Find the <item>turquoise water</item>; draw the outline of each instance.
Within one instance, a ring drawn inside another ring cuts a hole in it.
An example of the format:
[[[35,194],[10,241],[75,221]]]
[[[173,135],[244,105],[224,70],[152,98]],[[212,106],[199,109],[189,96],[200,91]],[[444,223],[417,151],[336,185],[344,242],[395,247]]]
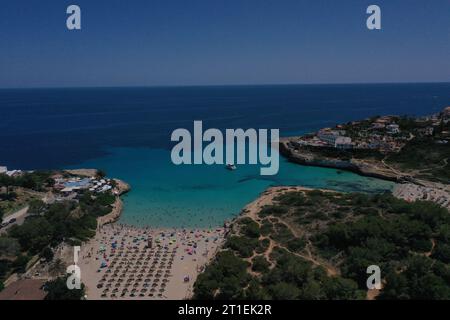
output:
[[[81,163],[75,167],[100,168],[106,170],[109,176],[119,178],[131,184],[132,191],[123,197],[125,205],[120,222],[133,225],[160,227],[203,227],[218,226],[237,215],[245,205],[253,200],[269,186],[286,185],[299,185],[309,187],[324,188],[347,191],[381,192],[392,189],[393,183],[376,179],[364,177],[348,172],[342,172],[332,169],[302,166],[287,162],[284,158],[280,158],[280,170],[276,176],[260,176],[259,165],[240,165],[236,171],[228,171],[221,165],[185,165],[177,166],[172,164],[169,150],[144,148],[115,148],[110,150],[109,155]]]
[[[192,130],[193,120],[203,120],[205,128],[217,128],[221,130],[228,128],[279,128],[281,136],[309,132],[340,123],[377,115],[394,114],[424,115],[438,112],[450,103],[450,83],[431,84],[304,85],[259,86],[170,87],[140,88],[93,88],[0,90],[0,165],[5,165],[12,169],[49,169],[73,167],[78,168],[87,167],[105,169],[110,177],[118,177],[130,183],[133,189],[125,198],[125,208],[121,222],[138,225],[191,227],[220,225],[240,212],[243,206],[254,199],[267,187],[275,185],[297,185],[351,191],[377,192],[392,188],[392,183],[362,177],[349,173],[338,174],[336,170],[301,166],[282,161],[279,175],[272,177],[259,176],[259,166],[240,166],[233,173],[220,166],[175,166],[171,164],[169,151],[173,145],[170,140],[171,133],[178,127]]]

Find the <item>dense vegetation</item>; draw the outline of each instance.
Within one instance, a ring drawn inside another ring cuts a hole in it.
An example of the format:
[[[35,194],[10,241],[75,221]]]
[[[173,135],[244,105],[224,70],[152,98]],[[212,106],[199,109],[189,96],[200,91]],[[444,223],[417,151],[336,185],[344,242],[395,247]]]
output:
[[[81,300],[85,295],[85,287],[82,283],[80,289],[74,289],[70,290],[67,286],[67,277],[62,277],[54,280],[50,281],[45,284],[45,291],[48,293],[44,300]]]
[[[450,131],[450,122],[445,123],[443,120],[439,125],[432,125],[432,121],[420,122],[413,118],[403,117],[398,122],[402,131],[410,133],[415,137],[406,143],[400,152],[389,154],[386,160],[390,164],[398,167],[402,170],[413,173],[414,176],[433,181],[439,181],[445,183],[450,183],[450,145],[448,139],[449,137],[444,133]],[[425,135],[420,131],[427,127],[431,127],[433,130],[431,134]]]
[[[447,210],[429,202],[409,203],[389,195],[345,194],[319,191],[299,192],[283,192],[275,199],[275,203],[260,210],[256,221],[248,217],[239,219],[235,224],[232,236],[228,238],[225,248],[216,259],[196,281],[194,293],[196,298],[245,299],[364,299],[366,295],[367,266],[378,265],[382,270],[383,287],[377,299],[450,299],[450,216]],[[326,273],[330,270],[337,270],[336,274]],[[273,249],[268,249],[271,242]]]
[[[28,202],[35,198],[39,198],[38,192],[45,192],[50,187],[54,185],[54,181],[51,177],[51,173],[44,171],[38,171],[34,172],[28,172],[18,176],[11,177],[5,174],[0,174],[0,216],[16,211],[26,206]]]
[[[57,202],[47,206],[41,203],[41,212],[35,212],[35,216],[28,219],[20,226],[14,225],[8,232],[9,236],[18,240],[23,250],[33,254],[38,253],[49,245],[53,246],[64,240],[70,240],[77,243],[88,239],[95,234],[96,222],[97,217],[111,212],[111,205],[114,201],[114,195],[105,193],[94,197],[88,191],[78,198],[78,202],[72,201]]]
[[[37,199],[31,203],[29,211],[33,214],[27,218],[22,225],[15,225],[10,228],[6,234],[0,237],[0,281],[8,274],[12,272],[24,272],[28,262],[32,256],[39,255],[47,260],[51,260],[53,256],[51,248],[64,241],[77,245],[95,235],[95,230],[97,226],[96,218],[110,212],[115,199],[113,193],[105,193],[94,195],[89,192],[85,192],[72,201],[58,202],[48,205]]]
[[[401,169],[410,170],[421,170],[418,174],[418,176],[432,180],[440,181],[446,183],[450,183],[450,143],[437,143],[433,138],[429,138],[413,139],[407,143],[401,152],[390,155],[387,159],[389,163],[400,166]]]
[[[301,151],[305,151],[313,154],[319,158],[325,158],[338,159],[344,161],[355,159],[376,160],[380,161],[384,159],[388,164],[403,172],[412,176],[428,180],[446,183],[450,183],[450,121],[445,121],[444,118],[438,121],[427,120],[404,116],[399,117],[395,116],[390,117],[390,121],[398,124],[401,132],[393,134],[387,134],[385,128],[377,129],[373,128],[373,124],[380,117],[377,116],[372,118],[357,122],[340,125],[340,129],[345,130],[345,135],[351,137],[353,141],[362,139],[369,141],[372,135],[387,136],[396,140],[398,148],[381,152],[377,150],[367,149],[355,149],[343,150],[327,146],[306,146],[296,147]]]
[[[27,172],[19,176],[15,177],[11,177],[5,174],[0,174],[0,187],[5,187],[9,190],[9,187],[20,187],[37,191],[44,191],[46,187],[52,186],[54,184],[54,180],[51,177],[52,173],[47,171],[36,171],[34,172]]]

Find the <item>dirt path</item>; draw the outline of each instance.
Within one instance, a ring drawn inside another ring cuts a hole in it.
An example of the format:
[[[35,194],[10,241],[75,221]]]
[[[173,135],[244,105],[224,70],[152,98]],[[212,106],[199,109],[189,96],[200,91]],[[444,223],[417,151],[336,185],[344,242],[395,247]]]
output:
[[[394,173],[399,176],[403,176],[404,174],[400,172],[391,166],[387,164],[385,160],[386,160],[386,157],[381,160],[381,161],[384,166],[388,169],[392,171]]]
[[[264,192],[260,197],[245,207],[245,212],[244,216],[250,218],[261,226],[261,218],[257,215],[263,206],[274,204],[273,203],[273,199],[284,191],[309,191],[313,189],[301,187],[273,187]],[[339,270],[331,265],[313,256],[311,252],[312,243],[311,245],[310,241],[305,249],[307,255],[294,252],[285,247],[268,237],[264,237],[259,240],[265,239],[269,239],[269,246],[263,254],[267,261],[271,264],[270,268],[274,268],[275,264],[270,257],[270,256],[273,251],[274,247],[279,247],[286,250],[294,255],[310,262],[317,266],[320,266],[324,268],[329,276],[335,276],[340,274]],[[274,219],[283,224],[290,230],[295,237],[299,237],[298,232],[292,228],[289,224],[277,217],[270,215],[268,219]],[[258,254],[253,253],[252,257],[245,260],[252,264],[251,260]],[[251,264],[249,268],[251,274],[255,273],[251,269]]]
[[[275,246],[275,244],[273,240],[269,238],[268,237],[266,238],[270,240],[269,245],[264,254],[265,257],[267,261],[271,264],[270,269],[273,269],[275,267],[275,263],[271,260],[270,256],[272,253]]]
[[[11,214],[4,218],[3,219],[2,223],[8,222],[12,220],[12,219],[16,219],[16,221],[1,229],[0,230],[0,235],[6,233],[8,229],[14,225],[20,225],[24,223],[27,212],[28,212],[29,206],[27,206],[21,209],[20,209],[12,214]]]
[[[7,216],[3,219],[2,223],[9,221],[12,219],[16,219],[17,220],[21,218],[26,215],[27,212],[29,208],[27,205],[26,207],[22,208],[11,214]]]
[[[436,245],[436,243],[435,239],[431,239],[432,245],[432,247],[428,253],[427,251],[424,255],[427,257],[430,257],[434,250]]]
[[[278,217],[272,216],[274,215],[269,215],[268,217],[269,219],[273,219],[278,221],[278,223],[285,225],[295,237],[299,238],[300,236],[297,231],[292,228],[289,224],[282,220]]]

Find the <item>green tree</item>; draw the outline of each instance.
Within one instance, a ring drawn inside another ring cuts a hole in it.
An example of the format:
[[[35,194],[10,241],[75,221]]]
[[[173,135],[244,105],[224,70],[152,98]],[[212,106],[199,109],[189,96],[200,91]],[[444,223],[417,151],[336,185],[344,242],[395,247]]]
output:
[[[44,217],[40,217],[34,219],[28,220],[21,226],[14,225],[9,231],[9,236],[16,238],[19,242],[23,250],[29,250],[33,253],[38,253],[46,246],[50,243],[53,237],[53,227]]]
[[[100,169],[98,170],[97,171],[97,177],[98,179],[102,179],[106,177],[107,174],[105,170]]]
[[[435,266],[435,261],[427,257],[421,256],[413,256],[406,262],[405,271],[400,273],[392,272],[389,273],[386,278],[386,285],[383,289],[378,299],[403,299],[426,300],[446,300],[450,299],[450,287],[445,279],[435,273],[434,264]]]
[[[249,284],[248,287],[245,291],[245,299],[250,300],[266,300],[270,299],[270,297],[266,291],[266,290],[262,288],[260,284],[256,279],[252,279]]]
[[[5,174],[0,174],[0,187],[5,187],[7,199],[9,196],[9,192],[10,188],[13,184],[14,183],[14,179]]]
[[[31,257],[25,254],[21,254],[16,258],[12,264],[12,266],[15,272],[20,273],[25,273],[27,265],[30,260]]]
[[[194,286],[194,299],[236,299],[244,296],[243,290],[252,278],[246,273],[248,263],[237,257],[230,251],[224,251],[218,253],[214,262],[206,269],[204,273],[200,274],[197,279]]]
[[[50,281],[45,284],[45,291],[48,293],[44,300],[81,300],[85,295],[85,287],[82,283],[80,289],[69,289],[67,286],[67,281],[68,277],[66,275],[65,277],[61,277],[54,280]]]
[[[29,202],[29,207],[28,212],[34,214],[40,214],[46,209],[46,205],[42,200],[36,199],[34,199]]]
[[[49,247],[45,247],[40,254],[40,257],[43,258],[48,262],[52,261],[54,256],[53,250]]]
[[[8,257],[15,256],[20,252],[20,245],[17,239],[9,237],[0,237],[0,256],[4,256]]]
[[[264,256],[255,256],[252,261],[252,270],[258,272],[268,272],[270,264],[269,263]]]
[[[269,287],[268,289],[271,294],[272,298],[275,300],[291,300],[298,299],[301,293],[301,290],[295,285],[291,283],[281,282],[280,282]]]
[[[348,300],[361,299],[365,299],[365,292],[358,289],[358,284],[353,280],[340,277],[329,277],[325,282],[323,287],[325,292],[328,299],[339,300]]]

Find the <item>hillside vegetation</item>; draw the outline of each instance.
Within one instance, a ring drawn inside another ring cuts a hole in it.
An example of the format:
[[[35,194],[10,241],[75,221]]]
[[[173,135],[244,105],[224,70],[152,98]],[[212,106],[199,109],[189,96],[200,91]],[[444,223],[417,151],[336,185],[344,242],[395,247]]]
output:
[[[195,298],[203,299],[367,299],[366,279],[370,276],[366,272],[368,266],[377,265],[381,268],[383,287],[376,299],[450,299],[450,216],[448,211],[430,202],[409,203],[389,195],[347,194],[317,191],[284,191],[279,192],[271,205],[263,206],[254,218],[246,215],[237,220],[223,250],[198,278],[194,287]]]

